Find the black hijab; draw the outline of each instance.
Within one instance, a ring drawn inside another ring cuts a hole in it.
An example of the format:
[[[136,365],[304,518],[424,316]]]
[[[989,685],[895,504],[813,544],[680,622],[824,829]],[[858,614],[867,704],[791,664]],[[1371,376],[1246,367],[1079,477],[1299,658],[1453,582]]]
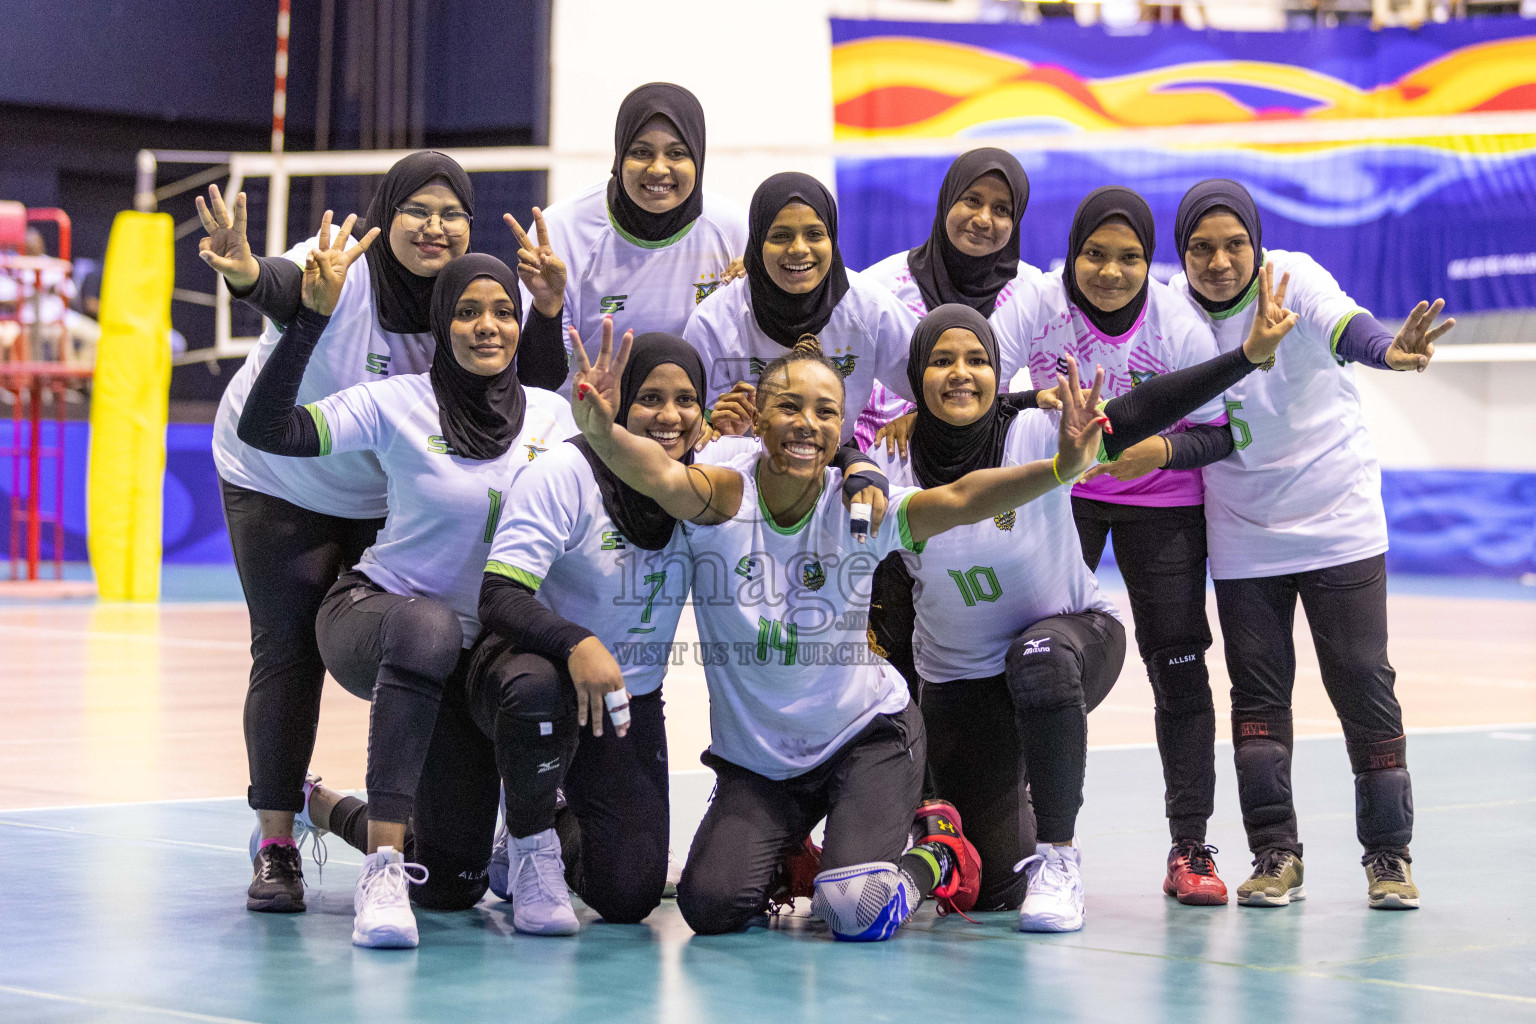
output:
[[[1181,201],[1176,217],[1175,238],[1181,266],[1191,237],[1202,219],[1219,209],[1230,211],[1245,227],[1256,255],[1252,276],[1230,300],[1219,302],[1208,299],[1190,283],[1190,293],[1203,308],[1212,313],[1225,312],[1241,302],[1258,274],[1262,259],[1261,221],[1256,203],[1243,185],[1230,179],[1213,178],[1198,183],[1189,190]]]
[[[430,325],[436,344],[429,376],[438,403],[440,426],[453,454],[469,459],[488,460],[504,455],[522,429],[527,398],[517,376],[515,358],[500,372],[491,376],[478,375],[460,365],[453,352],[450,331],[457,304],[471,281],[485,276],[501,284],[509,296],[519,321],[522,319],[517,277],[502,261],[488,254],[468,253],[452,260],[436,277],[430,305]]]
[[[910,445],[913,469],[920,485],[926,488],[949,484],[970,471],[1001,466],[1009,426],[1019,410],[999,402],[997,393],[986,413],[971,425],[956,426],[946,422],[928,409],[923,397],[923,377],[934,347],[946,331],[957,327],[973,333],[982,345],[995,372],[999,366],[998,346],[986,317],[966,304],[943,304],[922,319],[913,334],[906,373],[914,395],[918,398],[916,419]]]
[[[579,435],[569,441],[580,450],[590,466],[596,480],[605,510],[623,536],[638,547],[648,550],[661,550],[670,540],[676,521],[653,499],[642,494],[619,479],[595,453],[585,438]],[[617,425],[627,426],[628,413],[650,373],[661,364],[676,364],[685,370],[701,402],[706,392],[703,362],[696,352],[682,337],[653,331],[633,339],[629,360],[620,382],[619,406],[615,418]],[[693,450],[690,445],[682,460],[685,465],[693,463]]]
[[[468,175],[456,161],[440,152],[422,151],[404,157],[391,167],[375,192],[368,212],[366,226],[380,228],[382,235],[366,252],[377,318],[382,329],[394,333],[422,333],[432,329],[429,307],[433,296],[434,278],[415,275],[400,262],[389,243],[389,235],[397,207],[434,178],[443,178],[458,198],[466,213],[473,215],[474,191]]]
[[[1094,190],[1080,203],[1071,227],[1068,255],[1063,275],[1069,298],[1098,330],[1111,337],[1123,335],[1131,329],[1144,308],[1151,280],[1150,267],[1155,245],[1155,232],[1152,214],[1144,199],[1131,189],[1117,186],[1105,186]],[[1076,283],[1075,262],[1088,238],[1106,221],[1117,216],[1128,222],[1142,246],[1149,271],[1141,289],[1126,305],[1112,312],[1103,311],[1092,305]]]
[[[998,148],[982,148],[964,153],[952,163],[941,186],[934,222],[928,240],[908,253],[908,265],[929,310],[947,303],[963,303],[989,318],[995,308],[997,295],[1017,274],[1020,252],[1019,222],[1029,201],[1029,182],[1023,168],[1012,155]],[[983,257],[971,257],[957,248],[949,238],[946,225],[949,211],[978,179],[989,173],[1004,179],[1012,194],[1013,224],[1011,236],[999,251]]]
[[[756,189],[749,210],[749,239],[744,259],[755,318],[759,326],[771,339],[788,348],[805,335],[818,335],[849,288],[847,274],[838,245],[837,209],[835,201],[825,186],[812,176],[795,172],[782,172],[767,179]],[[833,248],[832,264],[821,283],[809,293],[795,295],[783,291],[771,280],[763,255],[763,246],[774,219],[785,206],[795,200],[808,205],[826,226]]]
[[[699,217],[702,211],[705,149],[705,121],[702,107],[693,93],[676,84],[660,82],[640,86],[626,96],[618,111],[615,128],[615,155],[607,190],[607,209],[618,227],[631,236],[647,242],[663,241],[677,234]],[[622,166],[625,153],[650,120],[658,116],[664,117],[687,146],[695,166],[695,177],[692,193],[672,210],[659,214],[647,212],[630,197],[622,182]]]

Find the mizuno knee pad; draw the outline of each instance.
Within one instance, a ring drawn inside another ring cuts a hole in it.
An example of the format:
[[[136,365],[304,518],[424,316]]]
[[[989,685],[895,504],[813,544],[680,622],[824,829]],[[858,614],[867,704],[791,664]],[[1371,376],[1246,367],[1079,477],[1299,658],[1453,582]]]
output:
[[[889,938],[915,909],[919,901],[916,892],[907,876],[894,865],[887,862],[869,862],[821,872],[814,879],[813,913],[828,924],[836,939],[844,941],[879,941]]]
[[[1406,743],[1405,736],[1386,741],[1348,744],[1352,767],[1355,771],[1357,838],[1367,851],[1406,848],[1411,840],[1413,820],[1411,781],[1406,765]]]

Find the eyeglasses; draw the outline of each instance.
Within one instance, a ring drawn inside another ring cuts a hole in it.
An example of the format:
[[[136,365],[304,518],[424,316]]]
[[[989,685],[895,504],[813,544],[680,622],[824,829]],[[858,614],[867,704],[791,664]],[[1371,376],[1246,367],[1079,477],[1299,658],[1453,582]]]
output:
[[[415,204],[396,206],[396,212],[400,217],[404,227],[413,231],[424,226],[434,217],[438,219],[445,235],[460,235],[468,232],[473,219],[471,215],[460,210],[451,210],[436,212]]]

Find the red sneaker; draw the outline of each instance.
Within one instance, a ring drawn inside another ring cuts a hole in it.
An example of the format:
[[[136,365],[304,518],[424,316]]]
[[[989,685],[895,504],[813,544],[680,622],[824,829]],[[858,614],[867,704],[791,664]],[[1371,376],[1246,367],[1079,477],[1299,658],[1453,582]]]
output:
[[[807,837],[799,848],[787,856],[781,863],[777,871],[774,885],[770,887],[770,909],[775,913],[785,910],[792,910],[794,901],[797,897],[811,899],[814,895],[814,879],[820,873],[822,850]]]
[[[1163,886],[1166,895],[1173,896],[1182,904],[1209,906],[1225,905],[1228,901],[1227,888],[1217,874],[1213,856],[1219,850],[1196,841],[1180,841],[1175,843],[1169,855],[1167,873]]]
[[[942,915],[952,910],[963,913],[973,908],[979,895],[981,868],[978,850],[963,834],[960,815],[953,805],[945,801],[930,801],[917,808],[915,819],[916,845],[932,842],[940,843],[949,848],[955,861],[955,868],[948,882],[932,891]]]

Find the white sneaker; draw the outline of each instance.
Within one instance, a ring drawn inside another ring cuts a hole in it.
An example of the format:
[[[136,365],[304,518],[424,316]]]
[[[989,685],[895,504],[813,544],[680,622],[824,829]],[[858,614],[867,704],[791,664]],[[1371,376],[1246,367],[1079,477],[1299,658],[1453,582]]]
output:
[[[328,850],[322,837],[330,834],[328,830],[315,825],[309,814],[308,804],[311,792],[321,781],[321,777],[311,772],[306,774],[303,790],[304,807],[295,815],[293,834],[295,843],[301,854],[307,841],[310,847],[310,854],[317,869],[317,879],[323,882],[323,866],[328,860]],[[252,832],[249,841],[250,859],[255,861],[262,839],[259,819]]]
[[[491,857],[488,866],[488,881],[491,892],[503,901],[511,901],[513,897],[511,886],[511,870],[509,846],[509,834],[503,821],[498,821]]]
[[[1027,873],[1027,894],[1020,911],[1019,930],[1026,932],[1064,932],[1080,930],[1083,926],[1085,897],[1080,867],[1080,851],[1075,843],[1070,848],[1044,843],[1037,844],[1037,854],[1022,861],[1015,869],[1024,868]]]
[[[666,881],[663,893],[663,898],[676,899],[677,887],[681,879],[683,871],[683,864],[674,858],[673,852],[669,849],[667,856]]]
[[[367,857],[354,894],[355,919],[352,940],[355,945],[376,948],[415,948],[419,943],[417,925],[408,899],[408,884],[422,884],[428,879],[428,871],[423,865],[405,862],[402,854],[388,846],[383,846]]]
[[[566,883],[559,839],[553,827],[525,838],[510,838],[509,846],[512,874],[513,923],[516,930],[523,933],[545,935],[571,935],[579,931],[579,923],[572,908]]]

